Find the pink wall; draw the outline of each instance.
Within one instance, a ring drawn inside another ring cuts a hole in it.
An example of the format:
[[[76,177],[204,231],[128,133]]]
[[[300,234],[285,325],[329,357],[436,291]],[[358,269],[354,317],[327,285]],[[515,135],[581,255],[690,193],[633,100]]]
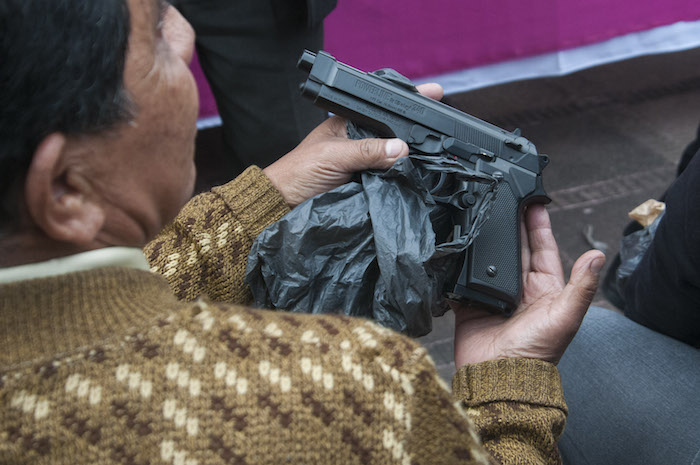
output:
[[[362,70],[369,71],[384,67],[390,67],[411,78],[416,78],[565,49],[598,42],[618,36],[685,20],[692,21],[700,19],[700,2],[688,0],[402,0],[339,0],[337,9],[326,19],[326,49],[338,59]],[[192,63],[200,88],[202,117],[216,115],[214,100],[197,65]]]
[[[199,63],[196,53],[195,53],[190,67],[195,78],[199,92],[200,107],[199,110],[199,118],[204,118],[218,115],[218,111],[216,105],[214,97],[199,64]]]
[[[339,6],[326,20],[326,49],[340,60],[367,71],[383,67],[392,67],[412,78],[430,75],[595,43],[620,35],[686,20],[700,20],[700,2],[687,0],[435,0],[379,1],[375,0],[339,0]]]

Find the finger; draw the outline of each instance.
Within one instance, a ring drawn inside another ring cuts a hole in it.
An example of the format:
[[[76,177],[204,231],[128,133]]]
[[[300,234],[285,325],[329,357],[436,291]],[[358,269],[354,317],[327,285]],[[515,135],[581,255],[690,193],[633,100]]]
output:
[[[603,253],[597,250],[591,250],[582,255],[575,263],[572,269],[570,278],[558,300],[562,303],[558,307],[567,313],[566,317],[569,320],[570,330],[575,333],[594,297],[598,286],[600,272],[605,262],[605,257]]]
[[[554,276],[564,285],[564,276],[561,261],[559,255],[559,250],[553,234],[550,219],[548,213],[543,205],[539,204],[533,204],[528,207],[526,214],[526,223],[528,234],[528,238],[530,249],[530,264],[532,271],[544,273]]]
[[[326,136],[328,135],[338,137],[347,138],[347,121],[340,117],[336,116],[332,116],[319,125],[310,135],[312,137],[316,136],[317,131],[319,136]]]
[[[526,218],[527,212],[525,212],[519,226],[520,228],[521,257],[521,262],[522,274],[525,275],[531,271],[531,255],[527,229],[526,224]]]
[[[444,93],[442,86],[436,83],[427,83],[416,86],[417,90],[423,95],[436,100],[442,100]]]
[[[369,169],[389,169],[398,158],[408,155],[408,147],[406,143],[399,139],[387,139],[369,138],[371,139],[351,140],[342,142],[345,146],[343,151],[347,154],[342,158],[344,169],[350,172],[359,171]]]
[[[455,324],[458,325],[466,321],[488,317],[495,317],[493,318],[501,317],[505,320],[505,316],[494,313],[494,311],[487,308],[481,304],[474,302],[462,302],[454,300],[447,300],[448,305],[455,315]]]

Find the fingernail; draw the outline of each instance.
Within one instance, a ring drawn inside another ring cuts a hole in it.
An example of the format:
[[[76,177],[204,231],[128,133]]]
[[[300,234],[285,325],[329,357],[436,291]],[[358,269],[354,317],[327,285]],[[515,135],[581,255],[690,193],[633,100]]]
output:
[[[598,257],[591,262],[590,269],[594,274],[599,275],[605,263],[605,259],[602,257]]]
[[[404,142],[399,139],[391,139],[386,142],[385,150],[387,158],[397,158],[402,151],[404,146]]]

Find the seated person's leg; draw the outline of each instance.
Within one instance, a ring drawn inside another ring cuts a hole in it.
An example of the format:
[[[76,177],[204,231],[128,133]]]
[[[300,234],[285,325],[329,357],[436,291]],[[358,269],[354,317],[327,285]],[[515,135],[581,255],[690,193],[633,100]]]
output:
[[[623,290],[619,287],[615,274],[620,263],[619,256],[614,257],[601,288],[608,299],[631,319],[652,329],[700,348],[700,213],[700,156],[689,157],[687,151],[683,163],[678,167],[684,169],[664,194],[666,210],[660,221],[653,241],[635,270],[628,279]],[[624,235],[632,232],[628,226]]]
[[[566,465],[588,464],[700,464],[700,402],[697,397],[700,384],[700,351],[690,346],[641,326],[614,311],[595,307],[590,309],[579,331],[558,365],[569,410],[566,428],[559,445]]]
[[[630,277],[623,291],[625,302],[625,314],[631,319],[652,329],[697,347],[700,345],[700,157],[694,157],[683,172],[668,189],[665,196],[666,212],[660,221],[653,241],[640,263]]]
[[[700,151],[700,126],[698,126],[697,132],[696,139],[691,142],[685,149],[683,153],[679,162],[677,172],[677,176],[680,176],[685,169],[698,151]]]

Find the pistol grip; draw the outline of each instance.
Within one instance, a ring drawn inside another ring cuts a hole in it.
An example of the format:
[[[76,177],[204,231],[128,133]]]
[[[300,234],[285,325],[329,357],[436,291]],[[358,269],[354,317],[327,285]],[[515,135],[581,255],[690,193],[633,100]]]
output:
[[[522,289],[520,232],[520,224],[524,203],[519,201],[515,196],[507,183],[502,183],[497,192],[488,220],[483,224],[480,232],[466,252],[463,267],[453,293],[469,300],[480,302],[495,308],[504,313],[509,314],[516,308],[520,301]]]

